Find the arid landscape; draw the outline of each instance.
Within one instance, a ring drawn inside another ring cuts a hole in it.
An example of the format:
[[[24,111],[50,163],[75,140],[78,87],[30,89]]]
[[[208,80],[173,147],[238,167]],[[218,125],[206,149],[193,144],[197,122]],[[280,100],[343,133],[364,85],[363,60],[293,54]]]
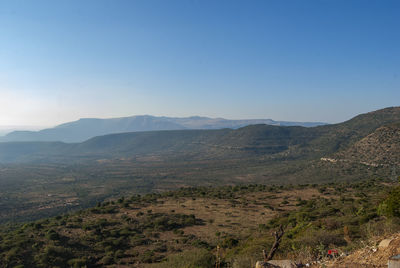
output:
[[[185,140],[179,139],[179,148],[165,151],[153,143],[148,152],[129,154],[116,151],[99,159],[86,151],[86,159],[72,165],[61,164],[69,158],[47,160],[51,152],[42,151],[40,161],[25,153],[26,160],[3,164],[2,173],[4,186],[1,200],[3,228],[0,235],[2,254],[0,265],[7,267],[22,265],[26,267],[83,267],[117,266],[122,267],[185,267],[184,263],[203,263],[198,267],[210,267],[217,261],[221,267],[253,267],[257,261],[262,259],[262,250],[268,250],[274,240],[270,233],[280,226],[285,226],[285,233],[275,258],[290,259],[298,263],[333,265],[352,261],[353,265],[366,264],[351,255],[353,251],[374,246],[381,237],[393,235],[398,231],[400,201],[398,193],[398,127],[400,108],[393,107],[361,115],[340,124],[301,129],[289,127],[272,127],[278,131],[296,131],[283,140],[281,135],[270,135],[270,127],[261,125],[230,131],[219,139],[213,130],[211,141],[207,133],[202,132],[203,144],[211,144],[217,140],[224,140],[224,146],[215,146],[210,150],[192,142],[199,137],[192,134]],[[135,144],[135,138],[144,139],[132,133],[133,138],[123,139],[118,135],[100,137],[116,147],[112,139],[118,138],[118,144],[124,143]],[[335,262],[326,258],[326,253],[331,247],[350,255]],[[159,144],[164,135],[173,136],[174,132],[148,133],[157,137]],[[12,152],[20,143],[5,144],[7,150]],[[189,152],[195,145],[201,153]],[[228,149],[227,143],[241,145]],[[380,118],[372,126],[370,118]],[[276,146],[282,149],[264,150]],[[99,142],[89,141],[92,147]],[[313,133],[306,136],[298,133]],[[169,142],[178,140],[169,138]]]
[[[304,267],[317,268],[400,267],[400,46],[400,1],[392,0],[234,0],[0,0],[0,268],[295,268]]]

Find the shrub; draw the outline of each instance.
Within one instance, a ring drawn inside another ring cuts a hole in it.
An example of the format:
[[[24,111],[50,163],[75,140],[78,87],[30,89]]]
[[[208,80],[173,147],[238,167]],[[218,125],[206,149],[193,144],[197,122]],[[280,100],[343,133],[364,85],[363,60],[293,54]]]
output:
[[[313,248],[319,245],[324,247],[327,248],[330,246],[344,246],[348,243],[344,240],[343,234],[337,233],[339,232],[330,232],[326,230],[318,230],[308,229],[305,234],[301,237],[297,239],[297,243],[302,246],[308,246]]]
[[[237,239],[230,237],[227,238],[223,240],[225,241],[223,241],[221,246],[225,248],[231,248],[236,246],[239,242]]]
[[[210,251],[203,249],[188,251],[176,255],[172,255],[168,257],[167,261],[160,263],[151,265],[150,267],[159,268],[168,268],[172,267],[177,268],[189,268],[210,267],[214,267],[216,259],[214,255]]]
[[[70,250],[66,248],[58,246],[48,246],[43,249],[43,253],[36,255],[35,257],[38,262],[41,266],[48,267],[55,267],[57,266],[62,267],[71,259],[71,255],[72,255]]]
[[[108,256],[104,256],[101,260],[101,263],[107,265],[113,264],[114,262],[114,258],[112,256],[106,255]]]
[[[54,230],[51,229],[47,232],[46,237],[47,238],[50,240],[59,240],[60,238],[59,234],[54,231]]]
[[[68,265],[71,267],[76,268],[86,267],[86,260],[82,258],[83,259],[76,258],[74,259],[72,259],[68,261]]]
[[[378,212],[380,215],[384,215],[390,217],[400,217],[400,187],[397,187],[393,190],[392,190],[388,197],[380,204],[378,208]]]

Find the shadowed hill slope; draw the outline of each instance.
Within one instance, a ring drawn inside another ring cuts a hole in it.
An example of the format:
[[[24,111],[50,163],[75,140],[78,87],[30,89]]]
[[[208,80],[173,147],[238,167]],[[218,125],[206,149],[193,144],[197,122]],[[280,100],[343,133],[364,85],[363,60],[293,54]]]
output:
[[[400,164],[400,123],[380,127],[375,131],[359,141],[349,148],[337,154],[335,158],[342,161],[350,161],[362,163],[373,166],[383,165],[390,166]]]
[[[10,133],[4,137],[0,137],[0,142],[21,141],[51,141],[74,142],[82,142],[88,139],[97,136],[118,133],[169,130],[196,129],[215,129],[230,128],[234,129],[253,124],[267,124],[272,125],[295,126],[295,125],[308,127],[322,125],[325,123],[314,122],[296,122],[276,121],[269,119],[233,120],[229,120],[221,118],[193,117],[182,118],[162,117],[158,117],[146,115],[141,116],[137,116],[118,118],[105,119],[87,118],[82,119],[72,122],[62,124],[53,128],[46,129],[39,131],[15,131]]]
[[[391,107],[383,109],[359,115],[349,120],[342,123],[322,126],[313,128],[315,131],[314,135],[319,136],[313,140],[309,145],[309,149],[319,152],[323,151],[332,153],[345,148],[353,144],[357,141],[371,133],[378,128],[385,125],[400,122],[400,107]]]
[[[276,157],[295,158],[317,158],[343,149],[353,144],[378,128],[387,124],[400,122],[400,107],[392,107],[361,115],[343,123],[309,128],[294,126],[290,127],[263,125],[253,125],[234,130],[230,129],[212,130],[184,130],[166,131],[134,132],[101,136],[93,138],[85,142],[75,144],[53,143],[0,143],[0,162],[53,161],[60,159],[63,161],[81,157],[94,159],[99,158],[109,158],[128,157],[153,154],[161,155],[182,154],[197,158],[218,157],[223,159],[228,158],[268,155],[276,155]]]

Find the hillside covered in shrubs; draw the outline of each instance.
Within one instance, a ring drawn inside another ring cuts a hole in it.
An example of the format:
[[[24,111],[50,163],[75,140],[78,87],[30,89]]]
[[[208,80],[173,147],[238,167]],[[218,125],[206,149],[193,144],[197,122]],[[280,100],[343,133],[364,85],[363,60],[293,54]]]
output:
[[[222,267],[248,267],[262,258],[262,250],[270,247],[274,239],[270,233],[281,225],[285,227],[285,236],[275,258],[290,258],[303,263],[323,257],[329,248],[337,248],[344,252],[349,252],[367,243],[371,238],[393,232],[399,229],[400,189],[395,182],[379,180],[369,180],[355,183],[335,183],[320,185],[274,186],[256,185],[229,186],[213,188],[209,187],[185,188],[175,191],[141,196],[137,195],[99,203],[95,207],[70,214],[66,214],[16,226],[2,225],[0,235],[0,267],[113,267],[117,265],[121,267],[213,267],[217,260]]]

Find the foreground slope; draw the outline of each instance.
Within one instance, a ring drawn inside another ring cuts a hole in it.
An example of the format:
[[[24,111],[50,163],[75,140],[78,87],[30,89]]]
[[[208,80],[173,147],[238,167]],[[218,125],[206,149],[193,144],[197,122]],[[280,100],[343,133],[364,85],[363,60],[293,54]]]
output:
[[[176,191],[125,198],[98,203],[95,207],[75,213],[61,215],[11,228],[0,226],[0,267],[7,267],[116,267],[215,267],[217,253],[220,259],[220,267],[233,267],[244,268],[253,267],[256,261],[262,259],[262,250],[270,247],[273,241],[271,234],[279,225],[285,226],[286,232],[276,256],[280,258],[288,258],[304,263],[316,260],[326,255],[327,250],[333,247],[345,251],[352,248],[356,248],[371,235],[368,228],[374,228],[374,234],[379,236],[390,230],[395,230],[396,226],[377,213],[377,208],[393,185],[380,180],[370,180],[352,184],[344,183],[338,184],[286,186],[246,185],[231,187],[209,187],[187,188]]]

